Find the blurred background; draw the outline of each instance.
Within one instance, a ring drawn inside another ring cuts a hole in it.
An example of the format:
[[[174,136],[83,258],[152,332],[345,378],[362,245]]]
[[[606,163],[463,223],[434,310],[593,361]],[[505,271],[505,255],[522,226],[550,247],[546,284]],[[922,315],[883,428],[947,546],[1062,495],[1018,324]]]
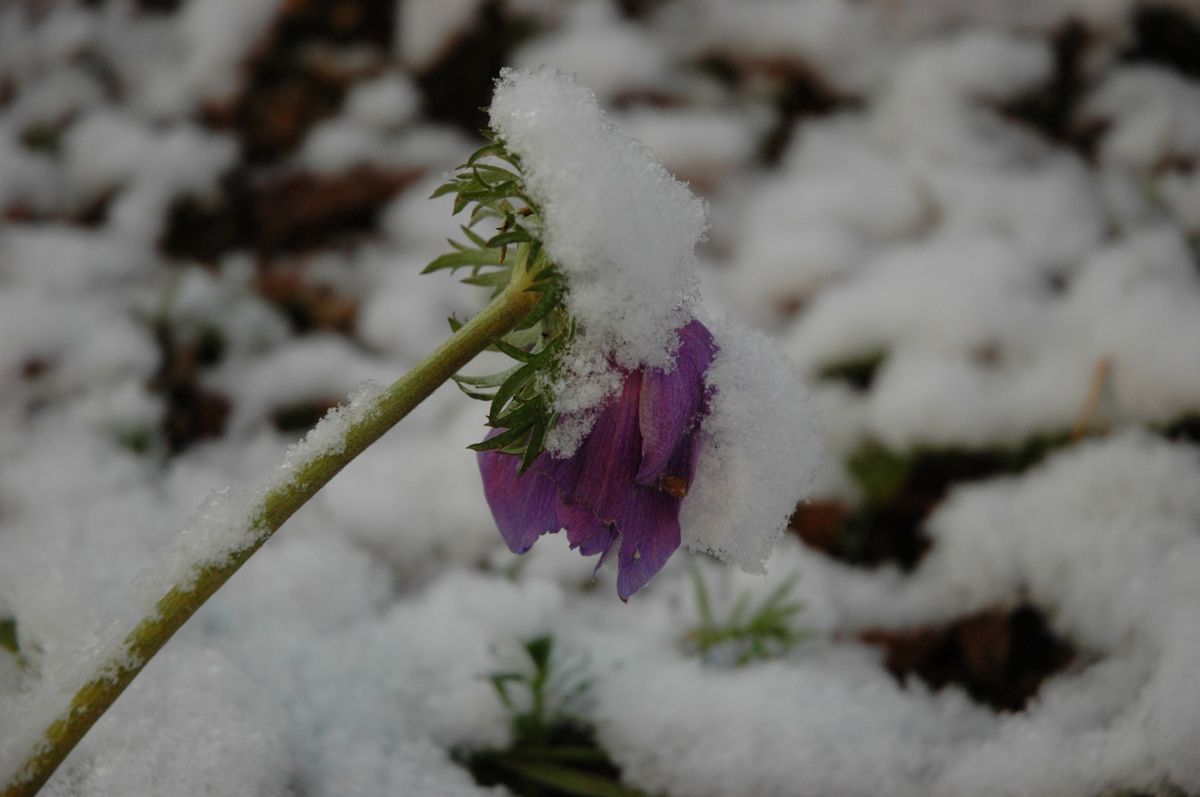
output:
[[[0,0],[0,614],[24,623],[25,644],[51,654],[100,621],[124,585],[210,486],[266,473],[279,452],[363,379],[389,380],[444,336],[446,315],[473,311],[484,297],[442,275],[416,276],[459,230],[446,200],[426,201],[443,176],[480,144],[493,83],[501,68],[547,65],[578,75],[624,132],[639,139],[711,205],[709,237],[700,251],[707,311],[741,317],[776,338],[806,379],[827,440],[826,462],[784,541],[865,573],[914,573],[936,545],[927,523],[955,490],[1032,472],[1052,456],[1115,434],[1191,449],[1200,436],[1200,5],[1192,0],[117,0]],[[394,448],[355,468],[357,489],[336,482],[321,517],[344,531],[353,550],[385,563],[394,595],[434,582],[442,564],[492,562],[496,543],[464,445],[480,435],[481,413],[468,400],[442,394]],[[1020,711],[1048,676],[1082,666],[1090,655],[1037,595],[1017,589],[1005,600],[847,632],[875,648],[892,676],[957,687],[996,711]],[[113,497],[129,486],[157,508],[148,514]],[[0,665],[0,688],[19,680]]]

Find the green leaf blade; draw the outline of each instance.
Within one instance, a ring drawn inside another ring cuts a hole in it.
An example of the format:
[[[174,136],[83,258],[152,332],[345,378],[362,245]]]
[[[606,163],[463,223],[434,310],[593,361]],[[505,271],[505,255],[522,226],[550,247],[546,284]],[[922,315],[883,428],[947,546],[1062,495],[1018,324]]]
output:
[[[0,648],[5,650],[14,655],[18,655],[20,652],[16,618],[0,618]]]
[[[426,274],[445,269],[455,270],[459,268],[474,266],[500,266],[500,249],[496,249],[469,249],[462,251],[451,252],[437,257],[426,266],[421,273]]]
[[[578,797],[645,797],[644,793],[630,788],[606,777],[557,764],[502,758],[497,758],[496,763],[515,772],[532,781]]]

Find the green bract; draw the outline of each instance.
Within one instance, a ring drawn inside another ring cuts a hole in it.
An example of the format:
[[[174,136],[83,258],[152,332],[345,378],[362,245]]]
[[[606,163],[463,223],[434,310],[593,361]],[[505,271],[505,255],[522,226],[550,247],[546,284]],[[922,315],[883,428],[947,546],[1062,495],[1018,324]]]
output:
[[[469,221],[461,227],[467,242],[448,240],[453,250],[433,260],[422,272],[470,270],[463,283],[491,288],[494,296],[504,290],[518,270],[541,297],[534,309],[514,331],[497,340],[491,348],[515,360],[513,367],[497,373],[478,376],[455,375],[454,381],[469,397],[490,402],[487,425],[501,431],[470,447],[476,451],[497,450],[521,456],[521,471],[526,470],[543,450],[546,433],[558,421],[551,389],[561,363],[561,356],[574,336],[574,326],[564,306],[565,285],[560,273],[541,245],[541,208],[526,194],[519,158],[506,150],[502,142],[493,138],[456,169],[453,177],[433,192],[432,197],[455,194],[454,214],[470,209]],[[478,229],[495,224],[491,236],[481,235]],[[461,322],[450,318],[451,329],[457,330]]]

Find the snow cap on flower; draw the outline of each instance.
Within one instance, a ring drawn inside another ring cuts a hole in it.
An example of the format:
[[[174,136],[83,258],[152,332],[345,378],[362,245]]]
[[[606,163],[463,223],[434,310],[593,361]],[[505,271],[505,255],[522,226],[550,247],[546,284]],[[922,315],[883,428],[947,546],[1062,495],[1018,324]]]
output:
[[[569,544],[586,555],[617,556],[618,593],[626,599],[658,572],[680,543],[759,571],[804,491],[817,451],[802,389],[790,367],[764,339],[731,324],[707,325],[696,318],[698,292],[694,249],[705,231],[705,205],[663,169],[647,148],[620,133],[606,118],[591,93],[560,73],[545,70],[502,72],[491,110],[493,140],[475,153],[435,195],[456,193],[455,213],[471,208],[464,241],[427,268],[471,271],[464,281],[500,292],[517,283],[540,294],[538,305],[518,328],[494,344],[516,362],[508,370],[488,375],[455,377],[467,394],[490,401],[488,438],[476,445],[487,498],[503,537],[513,552],[525,552],[543,534],[566,529]]]
[[[560,72],[544,68],[532,71],[503,70],[497,84],[490,112],[490,125],[509,151],[520,158],[526,192],[541,207],[543,244],[571,287],[565,302],[580,331],[566,356],[557,391],[557,410],[570,419],[560,423],[547,439],[547,448],[562,455],[572,452],[596,417],[591,412],[618,385],[621,369],[669,366],[677,344],[676,331],[691,320],[698,295],[695,248],[707,229],[706,205],[668,172],[646,146],[620,132],[601,110],[593,93]]]

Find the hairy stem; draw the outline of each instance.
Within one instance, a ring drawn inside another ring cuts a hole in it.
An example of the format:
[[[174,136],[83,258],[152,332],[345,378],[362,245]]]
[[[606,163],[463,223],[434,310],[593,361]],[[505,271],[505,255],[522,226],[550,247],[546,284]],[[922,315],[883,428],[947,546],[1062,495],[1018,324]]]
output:
[[[212,594],[293,514],[344,467],[497,338],[514,328],[533,308],[540,295],[529,288],[526,274],[520,268],[513,270],[512,283],[483,310],[404,376],[372,400],[374,404],[356,416],[346,429],[343,447],[311,458],[281,481],[274,480],[247,517],[246,544],[219,563],[195,567],[186,583],[173,585],[158,600],[153,611],[139,621],[116,652],[99,661],[91,679],[76,692],[70,703],[46,729],[39,742],[22,763],[0,797],[29,797],[35,795],[76,745],[154,655]]]

